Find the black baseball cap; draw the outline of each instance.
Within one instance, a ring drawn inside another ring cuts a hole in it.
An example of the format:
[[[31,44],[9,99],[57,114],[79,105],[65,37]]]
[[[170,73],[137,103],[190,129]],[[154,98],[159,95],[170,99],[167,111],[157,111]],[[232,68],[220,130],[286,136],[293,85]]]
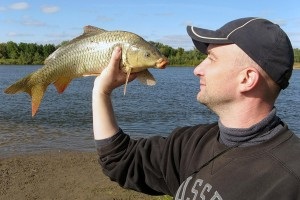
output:
[[[262,68],[282,89],[285,89],[288,85],[292,73],[294,61],[294,55],[291,43],[286,33],[277,25],[265,19],[252,17],[240,18],[227,23],[217,30],[209,30],[191,26],[187,26],[187,31],[197,49],[201,52],[207,54],[207,48],[209,44],[235,44],[238,46]]]

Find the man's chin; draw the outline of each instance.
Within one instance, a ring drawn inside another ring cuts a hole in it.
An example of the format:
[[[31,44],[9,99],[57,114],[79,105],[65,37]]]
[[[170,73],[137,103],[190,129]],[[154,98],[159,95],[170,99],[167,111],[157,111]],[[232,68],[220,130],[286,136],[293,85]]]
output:
[[[199,91],[196,98],[197,98],[198,101],[202,103],[201,101],[203,100],[203,92],[201,91]]]
[[[207,106],[208,102],[206,97],[205,99],[205,96],[203,94],[202,92],[201,94],[201,90],[197,95],[197,101],[201,103],[202,104]]]

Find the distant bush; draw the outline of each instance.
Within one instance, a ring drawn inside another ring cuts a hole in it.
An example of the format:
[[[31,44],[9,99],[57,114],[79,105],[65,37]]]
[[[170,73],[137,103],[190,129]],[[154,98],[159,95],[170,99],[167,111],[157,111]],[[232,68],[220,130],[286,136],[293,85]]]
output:
[[[47,44],[43,45],[34,43],[17,43],[10,41],[6,43],[0,43],[0,64],[18,64],[22,65],[31,64],[43,64],[44,60],[52,53],[58,48],[68,42],[66,41],[62,42],[60,45],[56,46],[52,44]],[[197,49],[187,50],[182,49],[184,48],[179,48],[175,49],[167,45],[160,43],[150,41],[150,43],[158,48],[161,52],[163,54],[169,59],[169,65],[186,66],[194,66],[198,65],[201,61],[205,59],[206,55],[201,53]],[[300,62],[300,51],[297,47],[296,49],[294,49],[295,62]]]
[[[43,64],[43,61],[53,52],[58,48],[54,45],[50,44],[43,45],[39,45],[34,43],[20,43],[18,44],[11,41],[10,41],[6,43],[0,43],[0,64],[23,64],[21,65],[28,64]]]

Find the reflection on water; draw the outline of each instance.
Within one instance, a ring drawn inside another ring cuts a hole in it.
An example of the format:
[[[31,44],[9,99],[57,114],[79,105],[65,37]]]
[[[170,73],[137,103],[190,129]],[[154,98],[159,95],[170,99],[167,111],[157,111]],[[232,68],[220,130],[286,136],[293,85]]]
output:
[[[39,66],[0,66],[0,97],[1,101],[0,108],[0,156],[53,149],[94,150],[94,145],[92,131],[91,93],[94,78],[92,77],[77,79],[73,81],[63,94],[58,94],[53,86],[49,86],[37,114],[33,119],[31,116],[31,103],[28,95],[24,93],[16,95],[7,95],[3,93],[4,89],[19,78],[37,69]],[[195,96],[197,92],[198,84],[198,80],[193,74],[193,68],[181,68],[174,67],[163,70],[151,70],[157,80],[157,85],[153,87],[144,86],[137,81],[132,82],[128,86],[126,95],[124,96],[122,87],[114,91],[113,96],[113,102],[120,127],[127,133],[135,137],[147,137],[156,134],[163,135],[167,135],[175,128],[179,126],[190,125],[201,123],[210,123],[217,120],[216,116],[210,111],[196,101]],[[300,132],[298,125],[299,113],[300,70],[296,70],[292,78],[292,82],[289,88],[283,91],[277,102],[278,114],[284,121],[288,123],[290,128],[299,134]]]

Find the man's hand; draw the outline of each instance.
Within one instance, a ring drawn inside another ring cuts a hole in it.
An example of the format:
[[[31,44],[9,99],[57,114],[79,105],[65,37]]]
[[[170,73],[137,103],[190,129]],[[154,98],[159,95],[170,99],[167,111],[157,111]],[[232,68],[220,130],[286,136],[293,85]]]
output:
[[[110,95],[114,89],[125,83],[126,79],[126,75],[120,68],[121,54],[121,48],[117,46],[114,50],[109,64],[95,80],[94,83],[92,103],[93,111],[93,121],[94,139],[99,140],[111,137],[118,132],[119,128],[114,114],[113,107],[111,101]],[[138,75],[133,74],[129,76],[129,81],[131,81]]]
[[[118,87],[124,84],[126,80],[126,73],[121,70],[120,62],[121,60],[122,51],[120,47],[115,47],[114,51],[113,51],[111,59],[109,64],[95,80],[94,85],[94,92],[96,92],[99,94],[103,94],[110,95],[113,90]],[[129,82],[135,79],[136,78],[136,74],[132,73],[129,77]]]

